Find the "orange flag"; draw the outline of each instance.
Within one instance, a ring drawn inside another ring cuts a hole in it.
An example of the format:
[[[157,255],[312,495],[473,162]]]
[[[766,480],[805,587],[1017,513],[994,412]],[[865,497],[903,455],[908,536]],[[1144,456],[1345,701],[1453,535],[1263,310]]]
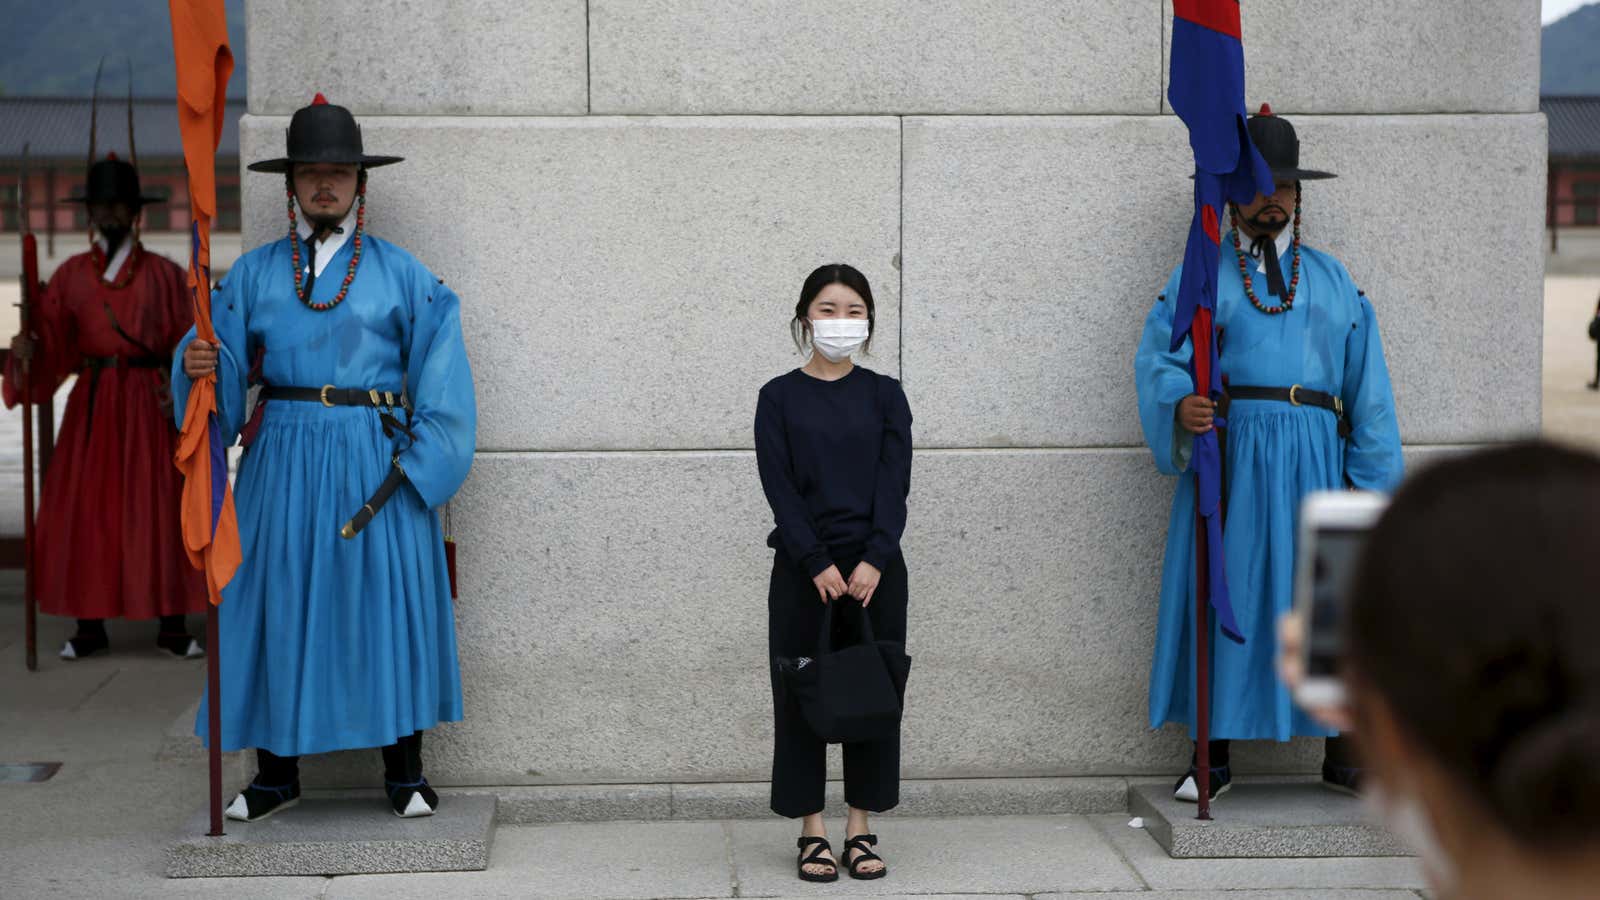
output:
[[[215,155],[223,129],[227,84],[233,70],[233,56],[229,48],[223,0],[169,0],[176,62],[178,114],[188,178],[192,226],[188,283],[194,308],[198,340],[217,342],[211,319],[209,240],[211,223],[216,213]],[[206,573],[211,604],[220,604],[222,588],[230,581],[242,559],[234,501],[227,477],[227,463],[216,415],[216,376],[210,375],[193,382],[174,462],[185,477],[181,510],[183,541],[191,562]]]

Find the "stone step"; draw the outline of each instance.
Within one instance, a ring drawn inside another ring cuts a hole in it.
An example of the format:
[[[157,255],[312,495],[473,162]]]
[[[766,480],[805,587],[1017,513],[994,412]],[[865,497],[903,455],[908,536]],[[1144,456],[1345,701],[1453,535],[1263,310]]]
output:
[[[167,877],[293,876],[466,871],[487,869],[496,821],[496,802],[492,796],[443,794],[439,811],[432,817],[403,819],[394,815],[380,794],[358,799],[306,796],[299,805],[257,823],[225,822],[225,836],[206,837],[210,819],[205,809],[189,819],[167,852]]]
[[[1212,803],[1212,821],[1196,820],[1197,806],[1173,799],[1171,783],[1135,783],[1129,790],[1129,812],[1144,819],[1144,826],[1172,858],[1384,857],[1409,855],[1407,849],[1372,821],[1363,801],[1327,790],[1316,781],[1298,780],[1240,783],[1236,780],[1230,790]]]

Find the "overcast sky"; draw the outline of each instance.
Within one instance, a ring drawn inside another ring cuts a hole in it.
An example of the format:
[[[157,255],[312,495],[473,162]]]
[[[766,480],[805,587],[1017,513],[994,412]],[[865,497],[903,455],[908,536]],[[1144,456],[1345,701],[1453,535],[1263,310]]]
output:
[[[1566,15],[1572,11],[1587,4],[1593,0],[1542,0],[1542,23],[1548,24]]]

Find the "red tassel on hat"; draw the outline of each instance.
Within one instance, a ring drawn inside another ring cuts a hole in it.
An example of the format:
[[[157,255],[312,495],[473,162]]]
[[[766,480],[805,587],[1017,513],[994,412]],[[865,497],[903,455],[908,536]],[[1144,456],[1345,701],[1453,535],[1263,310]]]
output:
[[[1274,115],[1269,103],[1262,103],[1260,110],[1259,115],[1269,117]]]
[[[114,151],[112,152],[108,152],[107,157],[107,161],[116,161],[117,157]]]
[[[317,92],[312,102],[312,105],[327,105],[328,101],[322,93]]]

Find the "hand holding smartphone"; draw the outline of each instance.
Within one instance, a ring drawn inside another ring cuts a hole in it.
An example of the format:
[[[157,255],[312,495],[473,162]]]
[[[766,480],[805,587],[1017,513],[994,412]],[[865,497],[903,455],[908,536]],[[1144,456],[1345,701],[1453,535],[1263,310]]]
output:
[[[1302,504],[1296,578],[1295,616],[1300,639],[1299,682],[1291,685],[1296,702],[1311,710],[1343,707],[1347,701],[1346,690],[1338,675],[1342,625],[1347,596],[1365,539],[1387,506],[1388,498],[1378,493],[1329,491],[1310,494]]]

